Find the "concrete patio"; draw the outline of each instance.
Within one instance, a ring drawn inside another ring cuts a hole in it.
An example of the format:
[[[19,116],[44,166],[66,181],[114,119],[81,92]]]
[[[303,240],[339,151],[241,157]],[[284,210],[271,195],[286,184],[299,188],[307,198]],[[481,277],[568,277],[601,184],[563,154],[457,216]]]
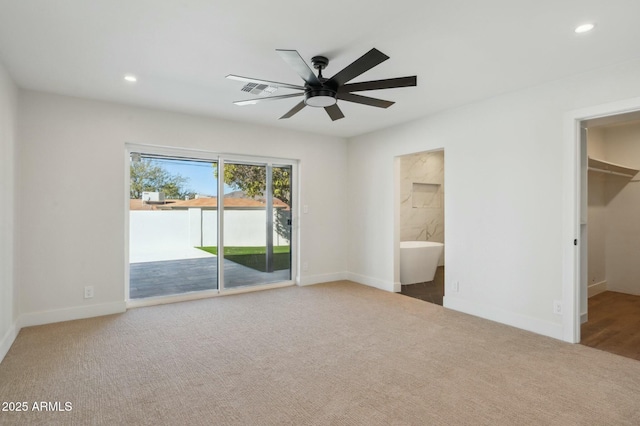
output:
[[[172,295],[198,291],[217,289],[217,256],[212,256],[200,258],[169,260],[133,263],[130,264],[130,299],[135,299],[158,296]],[[233,288],[286,281],[290,279],[290,269],[264,273],[225,259],[224,269],[225,288]]]

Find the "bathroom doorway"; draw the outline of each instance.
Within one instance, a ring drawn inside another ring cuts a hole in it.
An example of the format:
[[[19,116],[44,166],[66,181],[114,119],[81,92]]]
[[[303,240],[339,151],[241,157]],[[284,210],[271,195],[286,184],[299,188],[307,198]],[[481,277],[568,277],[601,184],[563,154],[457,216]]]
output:
[[[583,199],[581,204],[581,284],[580,288],[581,310],[581,344],[640,360],[640,267],[636,259],[640,249],[640,111],[621,114],[582,121],[580,151],[583,169],[581,183]]]
[[[445,287],[445,270],[444,247],[445,240],[444,191],[444,150],[435,150],[404,155],[396,158],[397,176],[398,181],[396,186],[399,196],[397,219],[399,223],[399,256],[400,284],[399,292],[404,295],[443,306]]]

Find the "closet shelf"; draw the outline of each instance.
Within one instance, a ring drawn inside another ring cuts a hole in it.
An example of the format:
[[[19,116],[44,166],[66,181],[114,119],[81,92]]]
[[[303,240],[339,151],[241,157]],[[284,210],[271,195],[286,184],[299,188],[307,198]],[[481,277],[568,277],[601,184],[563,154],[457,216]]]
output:
[[[630,178],[636,175],[640,170],[633,168],[589,157],[588,160],[588,169],[591,171],[606,173]]]

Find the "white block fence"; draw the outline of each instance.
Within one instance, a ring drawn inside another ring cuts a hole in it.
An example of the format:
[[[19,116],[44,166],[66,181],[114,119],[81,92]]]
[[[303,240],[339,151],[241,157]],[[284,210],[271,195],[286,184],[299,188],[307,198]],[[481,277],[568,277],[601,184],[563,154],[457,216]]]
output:
[[[171,250],[201,246],[217,246],[217,210],[205,210],[198,208],[191,208],[187,210],[157,211],[130,211],[130,249],[131,253],[164,250]],[[224,223],[225,246],[266,246],[266,210],[225,210]],[[274,226],[273,240],[274,246],[283,245],[289,245],[289,240],[278,233]],[[274,210],[274,218],[279,214]]]

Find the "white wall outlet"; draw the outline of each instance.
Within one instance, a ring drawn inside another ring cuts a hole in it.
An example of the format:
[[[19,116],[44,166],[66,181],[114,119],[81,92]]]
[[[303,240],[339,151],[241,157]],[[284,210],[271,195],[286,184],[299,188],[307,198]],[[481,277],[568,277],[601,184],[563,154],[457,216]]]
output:
[[[308,262],[303,262],[302,267],[303,271],[307,271],[309,267]]]
[[[304,204],[306,205],[303,205],[303,214],[307,214],[309,213],[309,209],[308,205]]]
[[[95,297],[94,296],[94,287],[92,286],[85,286],[84,289],[84,298],[86,299]]]
[[[561,315],[562,313],[562,302],[558,300],[554,300],[553,306],[553,310],[554,314]]]
[[[458,293],[459,291],[459,281],[454,281],[452,285],[452,288],[453,292]]]

